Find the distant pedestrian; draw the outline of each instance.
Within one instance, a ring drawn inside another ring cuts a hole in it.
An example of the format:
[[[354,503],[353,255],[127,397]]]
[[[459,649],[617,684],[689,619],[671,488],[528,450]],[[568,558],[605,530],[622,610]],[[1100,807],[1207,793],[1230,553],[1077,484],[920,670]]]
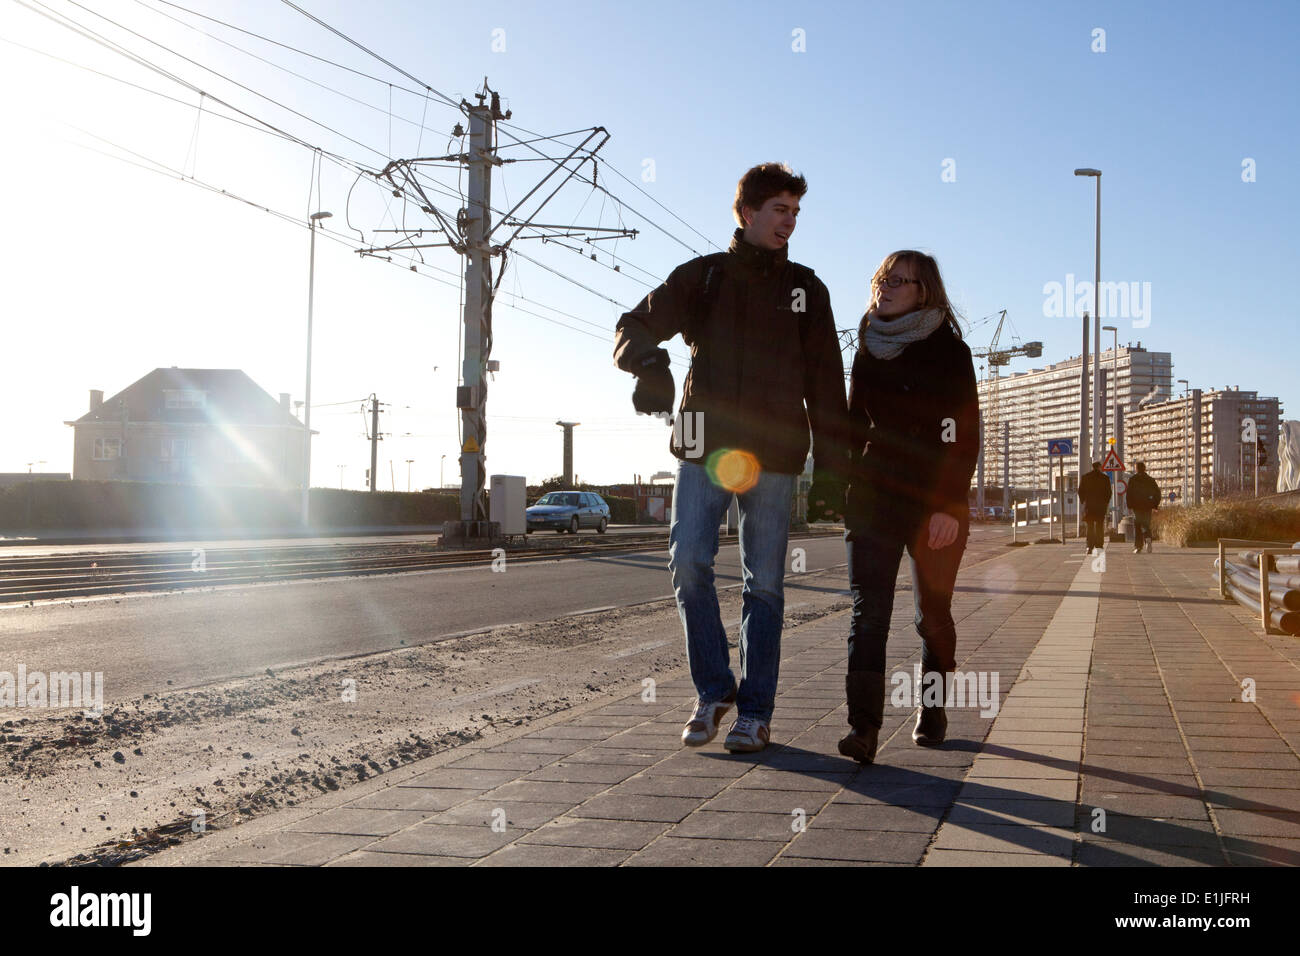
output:
[[[796,481],[806,462],[811,432],[816,470],[809,502],[843,500],[845,401],[843,366],[828,291],[811,269],[788,260],[787,248],[808,183],[782,163],[767,163],[749,169],[739,182],[733,206],[737,227],[727,252],[701,257],[679,266],[616,325],[615,363],[639,378],[632,399],[638,413],[672,414],[675,389],[667,351],[658,345],[681,332],[692,356],[670,445],[679,462],[670,533],[669,568],[686,639],[689,667],[697,695],[695,708],[681,735],[686,746],[704,746],[716,736],[720,719],[734,704],[738,713],[724,743],[733,752],[758,752],[768,744],[778,681],[789,524]],[[739,507],[739,549],[743,582],[739,648],[741,679],[736,683],[714,583],[719,527],[734,497]],[[810,509],[810,516],[826,517],[826,509]]]
[[[851,732],[838,743],[839,752],[864,764],[873,763],[883,720],[886,649],[900,561],[905,548],[910,558],[923,676],[920,711],[911,737],[917,745],[936,746],[945,740],[947,725],[945,708],[956,667],[956,634],[950,605],[969,530],[968,492],[979,451],[979,406],[974,366],[933,256],[907,249],[887,256],[871,278],[871,302],[859,326],[859,347],[852,366],[849,407],[852,453],[849,489],[844,507],[848,568],[853,601],[848,647],[846,694]]]
[[[1078,487],[1078,494],[1082,509],[1086,532],[1087,549],[1085,554],[1091,554],[1094,548],[1101,550],[1104,546],[1104,524],[1109,507],[1112,493],[1112,485],[1102,468],[1102,462],[1092,462],[1092,471],[1083,476]]]
[[[1136,462],[1136,473],[1129,481],[1126,493],[1126,505],[1134,513],[1135,529],[1135,544],[1134,553],[1141,553],[1145,544],[1147,553],[1151,552],[1152,533],[1151,528],[1152,510],[1160,508],[1161,492],[1156,482],[1146,472],[1145,462]]]

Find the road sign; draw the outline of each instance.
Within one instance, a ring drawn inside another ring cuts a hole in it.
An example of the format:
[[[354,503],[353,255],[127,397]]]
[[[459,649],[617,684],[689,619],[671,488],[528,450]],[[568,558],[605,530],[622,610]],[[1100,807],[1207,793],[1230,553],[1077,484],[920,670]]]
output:
[[[1048,452],[1049,456],[1059,455],[1064,456],[1073,454],[1073,439],[1069,438],[1048,440]]]
[[[1126,470],[1113,448],[1108,451],[1102,464],[1102,470],[1107,471],[1122,472]]]
[[[1119,478],[1121,479],[1117,479],[1116,490],[1118,494],[1122,495],[1126,493],[1127,487],[1127,483],[1125,479]]]
[[[480,450],[479,446],[473,435],[469,435],[466,439],[462,447],[462,453],[467,453],[471,454],[476,453]]]

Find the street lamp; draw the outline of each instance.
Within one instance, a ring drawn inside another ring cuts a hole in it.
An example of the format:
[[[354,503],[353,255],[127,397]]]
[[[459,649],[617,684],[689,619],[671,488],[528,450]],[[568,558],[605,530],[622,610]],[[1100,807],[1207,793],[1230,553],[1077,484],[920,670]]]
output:
[[[406,459],[405,461],[408,466],[408,494],[410,491],[410,466],[414,460],[412,459]]]
[[[1182,451],[1182,496],[1180,500],[1180,505],[1186,505],[1188,490],[1188,448],[1187,421],[1189,406],[1188,388],[1189,380],[1179,379],[1176,383],[1184,385],[1184,406],[1183,423],[1181,439]]]
[[[314,268],[315,234],[318,221],[332,217],[332,212],[319,211],[309,216],[310,246],[306,373],[304,404],[304,474],[301,507],[302,522],[305,528],[309,526],[309,497],[311,448],[310,444],[312,327],[314,291]]]
[[[343,473],[346,465],[342,464],[339,464],[336,466],[339,470],[339,485],[341,491],[343,488]]]
[[[445,463],[445,459],[447,456],[443,454],[440,459],[440,475],[439,490],[441,491],[445,487],[443,470]]]
[[[1117,339],[1117,326],[1103,325],[1102,330],[1109,330],[1113,332],[1113,345],[1112,352],[1113,356],[1111,390],[1111,394],[1113,406],[1113,421],[1112,430],[1113,446],[1118,457],[1120,453],[1119,442],[1119,424],[1120,410],[1118,388],[1118,362]],[[1118,479],[1114,483],[1114,531],[1118,534],[1120,515],[1120,505],[1118,499]]]
[[[1092,441],[1094,448],[1100,448],[1101,400],[1100,390],[1101,384],[1101,376],[1099,359],[1100,343],[1100,304],[1101,300],[1100,279],[1100,179],[1102,174],[1100,170],[1091,168],[1080,168],[1073,171],[1075,176],[1096,177],[1096,202],[1095,261],[1093,309],[1094,315],[1094,393],[1093,434]]]

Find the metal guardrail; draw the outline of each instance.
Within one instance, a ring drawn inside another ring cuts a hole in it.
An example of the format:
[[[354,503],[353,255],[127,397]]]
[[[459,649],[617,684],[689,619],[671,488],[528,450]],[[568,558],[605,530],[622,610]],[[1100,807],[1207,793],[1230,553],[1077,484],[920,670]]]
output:
[[[1300,542],[1289,544],[1280,542],[1219,538],[1215,571],[1221,597],[1232,600],[1258,614],[1265,634],[1282,633],[1300,636]],[[1235,552],[1236,562],[1228,555],[1228,548],[1246,547],[1251,549]]]

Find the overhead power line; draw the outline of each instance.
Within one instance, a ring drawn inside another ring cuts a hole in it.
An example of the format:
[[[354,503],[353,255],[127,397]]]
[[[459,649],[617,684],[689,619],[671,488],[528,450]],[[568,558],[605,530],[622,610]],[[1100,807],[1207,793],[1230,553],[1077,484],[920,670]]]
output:
[[[351,44],[419,85],[425,90],[437,96],[444,101],[449,104],[463,110],[461,104],[391,62],[307,11],[290,0],[281,0],[288,6],[347,42]]]
[[[159,48],[235,86],[358,146],[386,159],[386,154],[341,132],[238,81],[217,70],[172,49],[166,45],[143,35],[83,5],[75,0],[66,0],[71,4],[111,24],[119,29]],[[137,61],[154,69],[162,70],[149,61],[134,55]],[[195,87],[196,92],[213,95]],[[39,0],[33,0],[41,6],[46,6]],[[77,24],[84,29],[88,29],[81,24]]]
[[[426,129],[422,120],[418,123],[384,108],[367,102],[329,85],[297,72],[274,61],[254,53],[211,32],[186,22],[180,18],[154,8],[142,0],[134,0],[137,4],[155,14],[166,18],[188,29],[213,40],[267,65],[320,88],[368,109],[388,116],[408,125],[418,128],[422,131]],[[359,74],[380,83],[385,83],[391,90],[392,84],[364,74]],[[198,16],[204,16],[180,7],[176,7]],[[159,0],[159,2],[166,2],[166,0]],[[266,37],[259,37],[265,41]],[[290,46],[286,49],[295,49]],[[173,4],[167,4],[171,6],[178,6]],[[276,42],[267,40],[267,42]]]

